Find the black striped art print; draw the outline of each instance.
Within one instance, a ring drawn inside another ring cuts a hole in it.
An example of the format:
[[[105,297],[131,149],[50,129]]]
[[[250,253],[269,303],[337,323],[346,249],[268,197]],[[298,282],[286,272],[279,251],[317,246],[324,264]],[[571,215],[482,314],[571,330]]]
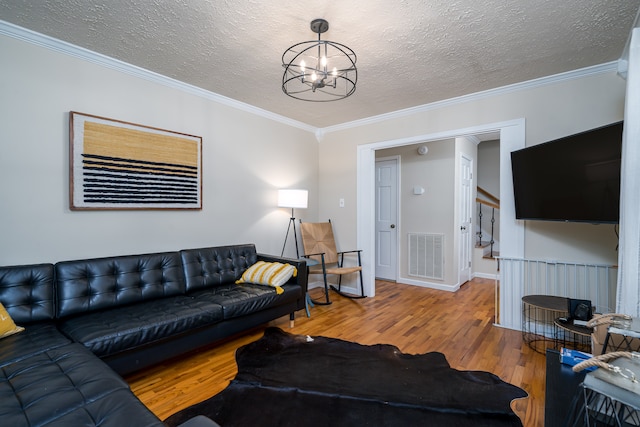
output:
[[[71,209],[201,209],[201,138],[193,136],[106,119],[72,112],[71,122],[72,136],[72,192]]]

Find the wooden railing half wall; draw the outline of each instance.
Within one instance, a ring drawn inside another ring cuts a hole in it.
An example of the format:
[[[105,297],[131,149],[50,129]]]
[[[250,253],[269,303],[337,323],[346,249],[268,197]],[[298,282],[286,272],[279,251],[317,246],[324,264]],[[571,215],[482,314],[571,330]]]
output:
[[[612,265],[591,264],[546,260],[540,260],[500,257],[500,275],[498,283],[499,305],[496,314],[497,324],[512,329],[521,329],[522,323],[522,297],[528,295],[547,295],[590,300],[597,313],[606,313],[614,311],[616,302],[617,280],[617,267]],[[545,325],[539,327],[546,336],[553,337],[554,331],[552,327]]]

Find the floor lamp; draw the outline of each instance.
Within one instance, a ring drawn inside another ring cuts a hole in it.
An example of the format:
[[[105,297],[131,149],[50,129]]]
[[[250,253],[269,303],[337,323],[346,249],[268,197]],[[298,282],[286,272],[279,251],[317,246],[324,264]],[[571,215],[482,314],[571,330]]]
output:
[[[292,189],[280,189],[278,192],[278,207],[291,208],[291,215],[281,254],[283,257],[290,230],[293,226],[293,230],[296,252],[296,257],[299,258],[299,253],[296,229],[295,225],[294,208],[301,208],[306,209],[308,205],[308,190]]]

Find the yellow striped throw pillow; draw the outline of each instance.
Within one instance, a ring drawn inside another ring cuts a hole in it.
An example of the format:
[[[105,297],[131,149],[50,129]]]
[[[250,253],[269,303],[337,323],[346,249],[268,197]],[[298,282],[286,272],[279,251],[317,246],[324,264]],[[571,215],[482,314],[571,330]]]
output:
[[[272,286],[276,288],[277,295],[285,291],[280,287],[291,278],[297,276],[297,270],[294,266],[285,263],[258,261],[246,270],[240,279],[236,281],[236,284],[249,283]]]
[[[24,331],[24,327],[16,326],[15,324],[6,310],[4,306],[0,302],[0,339],[19,332]]]

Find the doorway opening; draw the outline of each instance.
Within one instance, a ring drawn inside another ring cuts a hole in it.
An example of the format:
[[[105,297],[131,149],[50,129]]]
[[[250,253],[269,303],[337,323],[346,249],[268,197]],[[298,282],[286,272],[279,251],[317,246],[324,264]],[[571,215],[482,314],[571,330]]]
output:
[[[510,152],[525,147],[525,122],[523,118],[511,121],[482,125],[469,128],[458,129],[406,138],[379,142],[358,146],[357,159],[357,243],[358,247],[375,249],[375,205],[376,201],[375,182],[375,154],[376,150],[464,136],[470,136],[492,132],[499,132],[500,138],[500,198],[503,202],[504,207],[501,211],[500,233],[503,238],[501,244],[501,251],[512,256],[522,257],[524,253],[524,224],[515,220],[515,213],[511,177]],[[365,294],[369,296],[375,296],[375,271],[376,255],[375,250],[370,250],[363,254],[363,269]]]

